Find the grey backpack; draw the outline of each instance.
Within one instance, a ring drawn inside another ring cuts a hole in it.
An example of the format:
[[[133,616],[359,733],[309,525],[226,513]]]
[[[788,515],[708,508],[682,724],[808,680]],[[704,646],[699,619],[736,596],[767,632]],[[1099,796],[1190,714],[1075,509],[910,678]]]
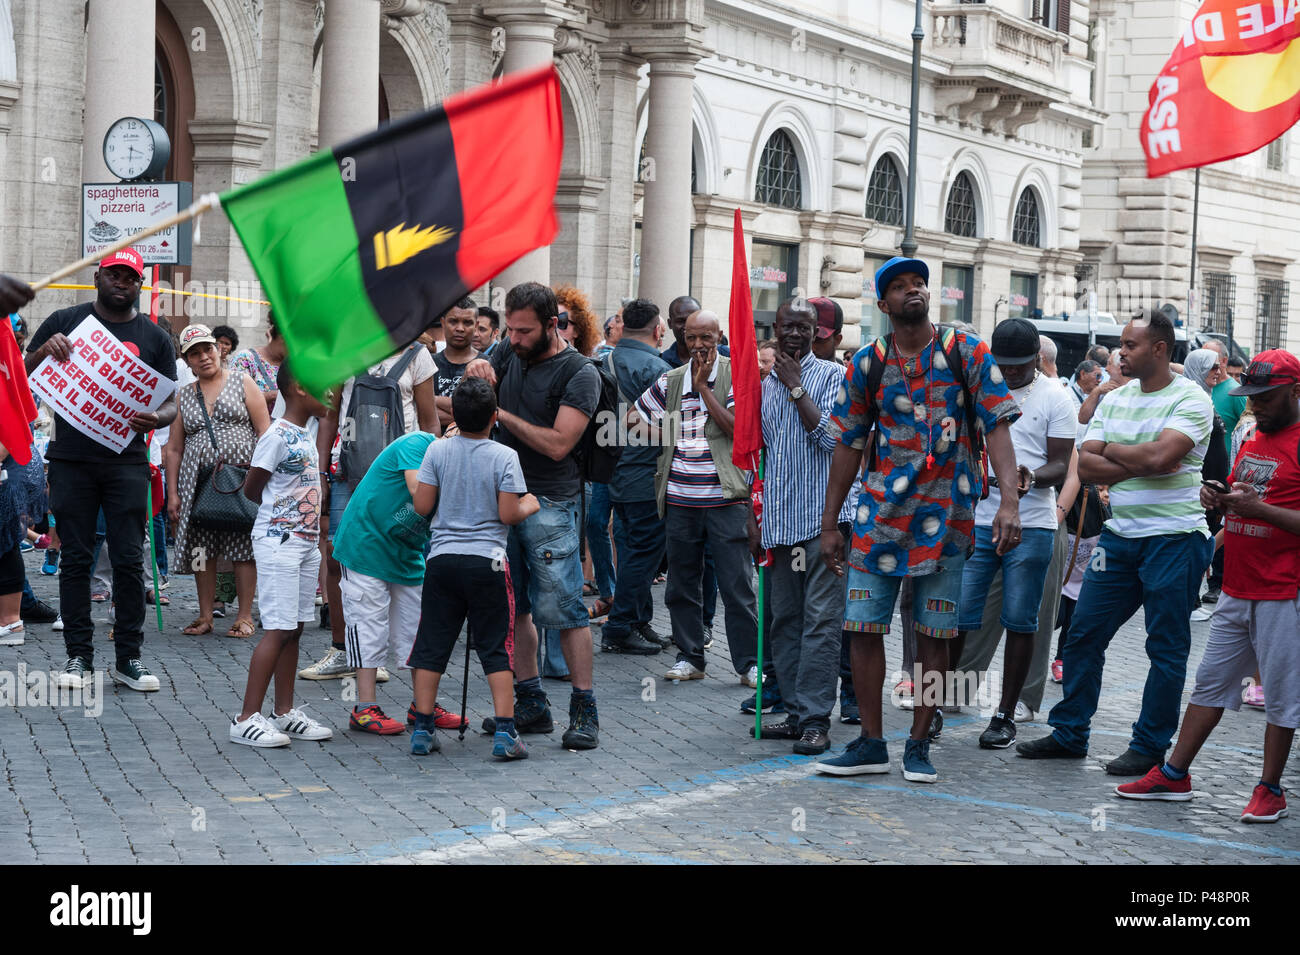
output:
[[[399,380],[416,356],[421,344],[410,346],[402,358],[384,375],[368,374],[355,379],[341,428],[340,468],[343,477],[354,489],[380,453],[405,432],[404,410]]]

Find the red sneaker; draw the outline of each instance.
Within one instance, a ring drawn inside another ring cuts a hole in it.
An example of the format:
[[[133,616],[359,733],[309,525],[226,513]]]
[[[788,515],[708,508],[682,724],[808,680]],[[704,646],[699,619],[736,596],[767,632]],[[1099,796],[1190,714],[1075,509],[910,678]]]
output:
[[[1254,823],[1269,823],[1274,822],[1288,815],[1285,796],[1275,795],[1261,782],[1256,786],[1251,799],[1241,817],[1241,822]]]
[[[1063,682],[1063,661],[1059,659],[1052,661],[1050,668],[1051,676],[1054,683],[1059,684]]]
[[[1190,773],[1179,780],[1171,779],[1163,773],[1161,766],[1155,766],[1140,781],[1118,785],[1115,790],[1118,796],[1129,799],[1165,801],[1190,801],[1193,797]]]
[[[386,716],[380,707],[372,704],[359,711],[354,709],[351,714],[349,725],[351,729],[381,735],[393,735],[405,732],[405,728],[401,723]]]
[[[458,730],[463,726],[468,727],[468,719],[462,721],[459,715],[448,712],[439,705],[435,703],[434,715],[436,728],[447,730]],[[408,709],[406,721],[408,725],[414,725],[416,718],[416,710],[413,702]]]

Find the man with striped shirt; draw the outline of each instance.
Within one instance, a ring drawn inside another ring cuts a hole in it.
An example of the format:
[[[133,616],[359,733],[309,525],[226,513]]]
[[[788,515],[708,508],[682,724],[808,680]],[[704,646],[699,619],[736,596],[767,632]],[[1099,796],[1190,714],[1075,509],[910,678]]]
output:
[[[1175,340],[1172,322],[1160,312],[1142,309],[1123,330],[1119,369],[1130,381],[1110,393],[1090,421],[1079,455],[1078,471],[1082,482],[1109,485],[1112,513],[1087,570],[1064,650],[1064,699],[1049,713],[1052,735],[1020,745],[1018,755],[1028,758],[1081,758],[1087,754],[1090,721],[1098,705],[1105,651],[1117,629],[1143,606],[1148,636],[1146,647],[1150,662],[1141,708],[1127,751],[1105,767],[1113,775],[1142,776],[1161,762],[1177,727],[1190,643],[1189,617],[1213,548],[1200,498],[1201,470],[1212,428],[1214,411],[1207,395],[1190,380],[1172,373],[1168,364]]]
[[[776,313],[775,330],[778,346],[773,372],[762,383],[761,421],[767,456],[761,541],[751,518],[750,544],[755,560],[770,549],[771,644],[773,661],[788,718],[762,727],[763,739],[794,739],[794,753],[817,756],[829,748],[830,715],[835,703],[840,654],[840,624],[843,618],[844,585],[821,558],[820,520],[832,457],[839,437],[828,428],[832,408],[843,381],[843,366],[816,358],[811,349],[819,318],[811,303],[798,297],[783,302]],[[838,519],[842,524],[852,519],[853,508],[846,497]]]
[[[745,528],[750,513],[748,476],[731,462],[734,422],[730,359],[719,353],[720,324],[716,313],[699,309],[686,319],[683,336],[691,360],[659,377],[635,404],[638,416],[660,430],[662,447],[654,479],[659,514],[665,517],[668,562],[671,569],[665,597],[679,660],[664,676],[671,681],[703,679],[705,665],[702,605],[706,546],[713,556],[718,588],[724,604],[728,643],[734,668],[743,679],[756,662],[757,625],[751,563]]]

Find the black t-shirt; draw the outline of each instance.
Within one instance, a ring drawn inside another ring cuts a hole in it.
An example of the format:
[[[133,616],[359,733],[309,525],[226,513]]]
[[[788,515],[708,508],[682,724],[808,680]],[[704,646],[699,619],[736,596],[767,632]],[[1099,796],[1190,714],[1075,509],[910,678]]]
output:
[[[445,351],[435,353],[433,357],[436,370],[434,381],[434,396],[452,397],[451,396],[463,377],[468,362],[460,364],[454,363],[445,357]]]
[[[490,359],[498,377],[498,407],[540,427],[553,427],[560,406],[568,405],[576,408],[589,417],[594,415],[600,399],[601,379],[594,365],[587,361],[573,374],[566,354],[568,349],[538,363],[526,364],[508,346],[496,349]],[[504,424],[499,427],[499,441],[517,452],[529,493],[556,499],[570,499],[578,497],[582,489],[582,481],[576,461],[571,454],[558,462],[533,449],[511,433]],[[561,388],[559,376],[565,373],[571,375]],[[552,405],[550,399],[553,392],[560,392],[559,400]]]
[[[144,315],[138,314],[130,321],[122,323],[108,321],[94,311],[94,303],[86,303],[55,311],[43,321],[28,344],[28,354],[35,353],[55,332],[70,337],[75,328],[86,318],[93,315],[146,364],[163,377],[176,381],[176,357],[170,336]],[[143,434],[136,434],[120,454],[86,436],[55,412],[56,428],[46,456],[48,460],[81,461],[120,461],[126,463],[138,463],[147,460]]]

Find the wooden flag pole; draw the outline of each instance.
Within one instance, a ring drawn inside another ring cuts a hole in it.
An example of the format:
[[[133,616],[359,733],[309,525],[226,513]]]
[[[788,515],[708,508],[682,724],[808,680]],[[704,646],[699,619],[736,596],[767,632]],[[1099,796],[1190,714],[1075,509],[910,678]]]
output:
[[[95,265],[105,257],[132,245],[141,239],[157,234],[182,223],[196,218],[205,212],[220,207],[220,198],[215,192],[204,195],[183,210],[172,216],[154,223],[141,232],[124,238],[92,255],[87,256],[48,275],[31,285],[33,291],[39,291],[85,268]]]

